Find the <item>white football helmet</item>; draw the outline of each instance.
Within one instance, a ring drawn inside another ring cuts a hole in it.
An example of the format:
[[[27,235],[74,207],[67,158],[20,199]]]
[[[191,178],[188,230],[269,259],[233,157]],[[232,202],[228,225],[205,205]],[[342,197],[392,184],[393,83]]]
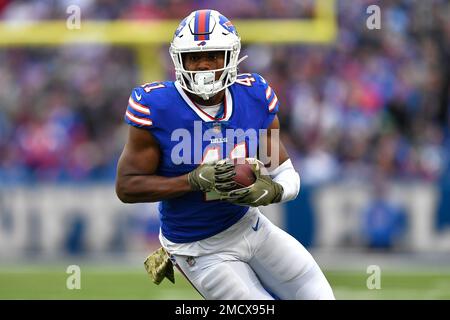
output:
[[[176,79],[180,84],[183,89],[199,96],[206,100],[231,85],[236,81],[238,64],[248,56],[238,59],[241,47],[240,38],[235,28],[229,20],[217,11],[213,10],[199,10],[193,12],[181,22],[175,32],[169,51],[175,67]],[[190,52],[204,52],[207,51],[225,51],[224,67],[218,69],[205,71],[189,71],[184,68],[182,54]],[[216,72],[222,72],[220,78],[216,80]]]

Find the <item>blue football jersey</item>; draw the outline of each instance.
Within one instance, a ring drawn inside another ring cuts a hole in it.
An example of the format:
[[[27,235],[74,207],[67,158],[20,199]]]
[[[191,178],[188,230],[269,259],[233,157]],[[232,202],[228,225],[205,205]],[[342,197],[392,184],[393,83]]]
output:
[[[219,160],[223,158],[256,157],[259,140],[258,130],[269,128],[279,108],[279,103],[276,94],[263,78],[257,74],[241,74],[233,85],[226,89],[223,111],[215,117],[210,116],[191,100],[177,82],[155,82],[134,88],[129,99],[124,121],[131,125],[148,130],[158,141],[161,153],[160,163],[156,175],[171,177],[183,175],[193,170],[202,162]],[[159,206],[162,233],[169,240],[176,243],[184,243],[196,241],[212,236],[228,228],[244,216],[249,207],[235,205],[225,201],[211,200],[203,192],[189,192],[179,197],[162,201]]]

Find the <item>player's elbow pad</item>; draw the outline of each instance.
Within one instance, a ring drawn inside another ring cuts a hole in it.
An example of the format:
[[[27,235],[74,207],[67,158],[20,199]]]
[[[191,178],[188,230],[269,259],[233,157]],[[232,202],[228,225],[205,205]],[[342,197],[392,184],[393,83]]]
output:
[[[288,201],[296,198],[299,192],[300,188],[300,179],[299,175],[294,168],[290,159],[288,159],[283,163],[271,172],[270,173],[273,180],[278,183],[283,187],[283,194],[280,202]]]

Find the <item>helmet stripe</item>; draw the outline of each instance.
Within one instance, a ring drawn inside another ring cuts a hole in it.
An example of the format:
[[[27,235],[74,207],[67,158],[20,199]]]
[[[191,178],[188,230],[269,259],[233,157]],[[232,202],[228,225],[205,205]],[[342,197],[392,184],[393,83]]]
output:
[[[210,18],[211,10],[200,10],[195,13],[194,29],[194,34],[195,32],[194,39],[195,41],[204,40],[209,40],[209,34],[205,34],[210,32],[209,31],[209,22]]]
[[[209,40],[210,24],[210,18],[211,10],[206,10],[205,17],[205,23],[204,27],[205,33],[209,33],[206,35],[204,40]]]
[[[205,11],[203,10],[201,10],[198,15],[198,33],[200,34],[204,34],[205,32],[205,17],[206,19]],[[198,40],[205,40],[205,36],[203,35],[199,35],[198,38]]]
[[[199,15],[200,11],[198,11],[195,13],[194,28],[194,40],[198,41],[198,31],[199,27],[198,29],[199,23]]]

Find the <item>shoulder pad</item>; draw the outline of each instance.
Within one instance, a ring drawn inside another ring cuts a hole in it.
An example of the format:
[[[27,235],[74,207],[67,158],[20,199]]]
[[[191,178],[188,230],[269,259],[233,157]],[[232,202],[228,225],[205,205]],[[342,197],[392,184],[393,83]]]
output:
[[[144,98],[145,92],[142,87],[135,87],[132,91],[130,96],[128,100],[128,104],[127,109],[125,113],[125,121],[129,124],[138,127],[151,127],[153,123],[150,117],[151,112],[149,106]]]
[[[133,89],[128,102],[128,106],[125,118],[126,122],[132,125],[143,127],[155,126],[161,116],[165,111],[171,100],[171,95],[174,94],[174,87],[172,82],[153,82],[151,83],[147,83]]]
[[[237,77],[236,83],[243,85],[243,86],[252,87],[255,92],[256,96],[263,101],[264,105],[266,105],[268,113],[277,113],[279,106],[279,102],[275,92],[264,78],[260,75],[256,73],[246,73],[240,74]]]

